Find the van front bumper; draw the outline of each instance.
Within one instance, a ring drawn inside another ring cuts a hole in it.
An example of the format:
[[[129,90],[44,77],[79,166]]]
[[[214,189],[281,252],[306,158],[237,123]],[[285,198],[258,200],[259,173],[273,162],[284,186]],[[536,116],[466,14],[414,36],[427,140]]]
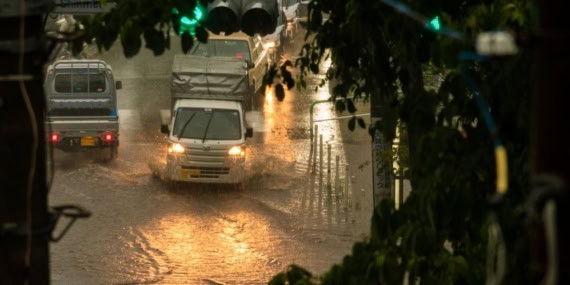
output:
[[[222,163],[218,162],[214,163],[195,162],[190,158],[184,155],[176,155],[168,154],[166,169],[166,176],[169,180],[187,182],[213,184],[237,184],[243,182],[245,178],[245,159],[243,156],[237,157],[226,157]]]

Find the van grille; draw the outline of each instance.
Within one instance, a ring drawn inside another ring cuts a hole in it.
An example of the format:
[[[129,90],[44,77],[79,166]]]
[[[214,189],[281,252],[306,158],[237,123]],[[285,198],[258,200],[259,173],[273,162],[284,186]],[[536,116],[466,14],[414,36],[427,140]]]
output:
[[[229,174],[230,170],[230,168],[226,167],[206,167],[186,166],[182,166],[182,169],[191,170],[200,170],[200,174],[198,175],[193,175],[190,177],[197,178],[217,178],[221,175],[225,175]]]

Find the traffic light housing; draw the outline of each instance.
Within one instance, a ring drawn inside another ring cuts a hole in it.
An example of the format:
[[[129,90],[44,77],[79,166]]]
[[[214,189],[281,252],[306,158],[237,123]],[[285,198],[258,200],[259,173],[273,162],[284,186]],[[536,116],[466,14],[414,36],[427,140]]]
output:
[[[279,8],[276,0],[215,0],[208,5],[208,16],[205,23],[207,29],[216,34],[223,33],[227,35],[236,32],[240,30],[249,35],[259,34],[262,36],[273,33],[277,26],[277,21]]]
[[[216,0],[208,4],[208,17],[205,23],[208,30],[215,34],[219,34],[222,32],[228,35],[239,30],[240,28],[240,21],[241,1],[233,0],[234,1],[222,0]]]
[[[277,20],[279,11],[278,8],[277,1],[267,0],[263,1],[257,0],[241,0],[242,4],[241,30],[245,33],[251,36],[256,33],[262,36],[273,33],[277,26]]]

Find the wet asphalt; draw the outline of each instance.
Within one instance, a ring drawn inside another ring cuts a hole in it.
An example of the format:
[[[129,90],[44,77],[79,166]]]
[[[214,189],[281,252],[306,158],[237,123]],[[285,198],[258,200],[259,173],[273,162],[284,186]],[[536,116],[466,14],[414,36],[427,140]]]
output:
[[[125,59],[118,43],[110,51],[94,55],[112,65],[116,80],[123,81],[123,89],[117,92],[120,121],[120,140],[119,157],[109,163],[106,152],[66,153],[54,151],[55,176],[49,198],[51,205],[78,204],[94,213],[89,219],[76,222],[62,241],[51,245],[52,284],[264,284],[293,262],[317,273],[323,272],[350,252],[353,243],[364,238],[368,232],[370,212],[368,191],[371,184],[369,166],[369,138],[362,132],[356,134],[346,131],[346,121],[327,121],[319,124],[324,143],[324,171],[322,184],[318,175],[319,156],[317,156],[317,173],[313,173],[314,155],[309,137],[309,102],[328,98],[328,87],[289,91],[281,103],[269,92],[256,98],[255,110],[247,115],[250,125],[254,127],[254,136],[249,142],[247,153],[247,182],[244,190],[221,185],[173,184],[167,183],[152,175],[149,164],[164,161],[166,154],[166,137],[160,133],[160,111],[170,108],[169,79],[173,56],[180,50],[175,37],[172,44],[173,49],[158,57],[144,49],[135,58]],[[336,116],[330,104],[320,104],[315,107],[315,120]],[[331,146],[331,187],[327,187],[327,144]],[[303,37],[299,36],[287,48],[288,54],[295,54]],[[340,163],[338,180],[335,169],[335,158],[338,154]],[[317,84],[321,76],[310,77],[308,85]],[[352,164],[347,176],[344,172],[345,164]]]

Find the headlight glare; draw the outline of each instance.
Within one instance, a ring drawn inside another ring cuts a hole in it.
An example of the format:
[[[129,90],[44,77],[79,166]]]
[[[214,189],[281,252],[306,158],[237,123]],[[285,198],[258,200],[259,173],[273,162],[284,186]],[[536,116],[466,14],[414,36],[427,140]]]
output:
[[[232,156],[241,156],[245,155],[245,149],[243,147],[239,146],[235,146],[231,148],[230,149],[228,153],[228,154]]]
[[[265,48],[271,48],[275,47],[276,43],[273,41],[268,41],[263,44]]]
[[[185,152],[185,148],[180,144],[176,143],[173,143],[169,145],[168,149],[168,153],[170,153],[181,154]]]

